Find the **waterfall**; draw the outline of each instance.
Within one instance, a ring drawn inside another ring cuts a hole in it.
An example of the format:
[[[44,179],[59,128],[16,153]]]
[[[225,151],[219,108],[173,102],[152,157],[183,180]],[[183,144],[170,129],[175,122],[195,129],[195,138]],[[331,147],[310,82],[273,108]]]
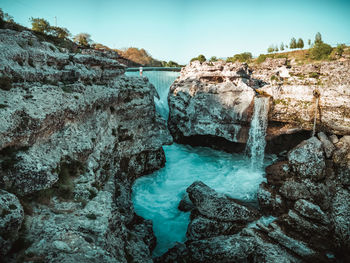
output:
[[[268,122],[269,98],[267,97],[254,97],[254,110],[251,122],[248,139],[246,147],[246,151],[247,155],[251,157],[251,168],[261,168],[263,164],[265,147],[266,143],[265,139]]]
[[[159,114],[165,119],[167,120],[168,118],[169,111],[167,99],[168,94],[169,90],[170,87],[177,77],[179,76],[180,72],[170,71],[159,71],[156,70],[152,71],[144,71],[142,76],[146,76],[149,80],[155,87],[159,95],[159,99],[155,98],[156,109]],[[139,76],[139,72],[137,71],[132,71],[130,72],[126,72],[126,75],[131,76]]]

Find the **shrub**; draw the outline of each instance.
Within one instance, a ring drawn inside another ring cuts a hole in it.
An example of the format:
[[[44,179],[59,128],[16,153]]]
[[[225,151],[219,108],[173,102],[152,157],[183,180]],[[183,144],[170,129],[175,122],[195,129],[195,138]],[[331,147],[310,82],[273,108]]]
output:
[[[346,47],[346,45],[344,44],[340,44],[335,48],[334,48],[330,56],[333,59],[335,59],[342,56]]]
[[[205,56],[201,54],[202,55],[197,56],[199,57],[192,58],[190,62],[198,60],[199,61],[202,63],[206,61],[206,60]]]
[[[316,43],[312,49],[310,50],[310,54],[312,59],[319,60],[328,59],[333,49],[330,45],[327,44],[322,42],[323,43]]]
[[[227,62],[237,62],[235,61],[244,62],[249,62],[252,58],[252,54],[249,52],[245,52],[243,53],[237,54],[232,57],[228,57],[226,61]]]
[[[212,56],[209,61],[211,62],[215,62],[218,61],[218,60],[216,56]]]
[[[310,72],[309,75],[310,78],[318,78],[320,74],[316,72]]]
[[[257,63],[261,63],[265,61],[267,57],[267,55],[262,54],[260,55],[259,56],[256,60]]]
[[[276,75],[272,75],[270,79],[272,81],[278,81],[278,77]]]

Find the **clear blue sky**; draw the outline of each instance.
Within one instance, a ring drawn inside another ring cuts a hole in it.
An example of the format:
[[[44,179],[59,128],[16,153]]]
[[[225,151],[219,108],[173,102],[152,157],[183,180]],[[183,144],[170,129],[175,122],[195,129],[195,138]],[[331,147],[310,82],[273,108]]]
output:
[[[114,0],[0,0],[0,7],[6,12],[14,16],[15,20],[21,24],[30,27],[29,18],[34,17],[46,18],[54,26],[54,17],[57,16],[57,22],[59,26],[68,28],[73,35],[82,32],[90,33],[95,42],[101,43],[113,48],[120,48],[133,46],[146,49],[154,58],[162,60],[174,60],[180,63],[186,63],[193,57],[203,53],[206,57],[214,56],[225,57],[238,53],[247,51],[252,52],[255,56],[266,52],[267,47],[271,44],[289,43],[291,37],[303,37],[305,44],[309,38],[313,39],[316,32],[321,32],[324,41],[332,44],[343,43],[350,43],[350,0],[294,0],[290,1],[276,0],[209,0]]]

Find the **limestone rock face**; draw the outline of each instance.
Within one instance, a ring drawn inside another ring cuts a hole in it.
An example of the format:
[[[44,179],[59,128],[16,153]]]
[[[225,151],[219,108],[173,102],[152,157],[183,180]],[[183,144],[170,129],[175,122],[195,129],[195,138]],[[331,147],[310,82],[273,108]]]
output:
[[[18,237],[18,233],[21,227],[24,218],[24,214],[23,209],[17,197],[12,194],[0,189],[0,256],[3,257],[9,252],[13,243]]]
[[[315,180],[321,179],[324,177],[325,169],[325,159],[321,141],[320,141],[315,137],[313,137],[303,142],[297,146],[288,153],[288,159],[289,163],[294,171],[300,176],[304,178],[311,178]]]
[[[59,262],[152,262],[151,253],[156,244],[152,229],[152,223],[137,216],[134,211],[131,200],[131,185],[134,179],[164,166],[165,158],[162,145],[171,143],[172,139],[163,120],[155,110],[154,97],[157,93],[155,89],[146,78],[128,77],[124,75],[124,66],[118,63],[113,56],[96,51],[79,54],[66,53],[49,43],[41,41],[29,31],[18,32],[9,30],[0,30],[0,78],[7,80],[6,88],[0,87],[0,188],[15,194],[22,200],[25,213],[24,226],[19,233],[20,241],[30,245],[17,248],[15,253],[5,255],[5,262],[30,261]],[[23,215],[13,225],[13,237],[17,234]],[[1,253],[7,254],[8,248],[4,248],[1,242]]]
[[[268,59],[262,64],[253,65],[249,68],[246,64],[217,62],[211,63],[195,61],[183,68],[180,76],[171,87],[168,97],[170,110],[168,122],[170,130],[175,140],[181,143],[200,144],[196,141],[201,141],[203,144],[228,150],[242,151],[245,147],[239,147],[238,143],[246,143],[256,94],[270,97],[270,108],[268,118],[267,140],[274,144],[280,136],[301,133],[305,135],[301,138],[293,137],[295,142],[287,143],[286,136],[282,140],[279,151],[290,149],[309,136],[304,133],[313,129],[315,114],[316,116],[316,131],[321,130],[329,134],[346,135],[350,134],[350,69],[350,60],[325,62],[318,64],[298,65],[289,63],[285,58],[280,59]],[[318,106],[316,110],[316,94],[319,94]],[[231,143],[231,147],[226,146]]]
[[[168,124],[170,130],[176,140],[181,141],[184,137],[199,136],[210,136],[222,138],[230,142],[241,143],[245,143],[248,136],[248,128],[252,112],[252,103],[255,93],[253,89],[249,86],[252,81],[249,76],[249,72],[246,65],[229,63],[229,64],[214,63],[212,66],[206,63],[193,62],[181,70],[181,75],[174,83],[171,87],[168,97],[169,107],[170,110]]]

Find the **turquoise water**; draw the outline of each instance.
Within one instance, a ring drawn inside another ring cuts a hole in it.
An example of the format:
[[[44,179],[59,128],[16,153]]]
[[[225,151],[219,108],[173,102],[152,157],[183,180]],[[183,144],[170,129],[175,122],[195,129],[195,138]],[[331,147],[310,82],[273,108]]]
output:
[[[159,99],[155,98],[156,109],[164,119],[168,120],[168,114],[169,112],[167,98],[168,92],[171,85],[179,75],[180,73],[181,72],[165,71],[144,71],[142,76],[146,76],[149,80],[155,87],[159,95]],[[139,72],[126,72],[127,77],[128,76],[140,76]]]
[[[253,160],[248,158],[243,154],[231,154],[204,147],[194,147],[176,144],[163,147],[166,157],[166,163],[165,167],[148,176],[144,176],[136,180],[133,186],[132,198],[136,213],[145,218],[153,221],[153,229],[157,239],[157,245],[154,252],[154,256],[158,256],[164,253],[176,243],[185,241],[186,237],[185,235],[189,221],[189,213],[180,212],[177,208],[179,203],[186,191],[186,188],[191,185],[194,181],[200,180],[219,192],[224,193],[232,197],[248,202],[256,203],[256,195],[259,184],[265,180],[264,175],[264,171],[266,166],[272,163],[274,156],[262,156],[262,165],[255,166]],[[168,111],[167,97],[170,86],[179,74],[179,72],[149,71],[144,71],[144,76],[148,77],[150,81],[156,88],[161,98],[155,100],[157,111],[167,120],[169,109]],[[139,72],[126,72],[130,76],[139,76]],[[254,135],[259,135],[259,124],[257,129],[251,132]],[[269,222],[271,219],[261,219]],[[255,145],[258,140],[253,140]]]
[[[181,242],[185,241],[185,235],[189,221],[189,213],[180,212],[177,208],[179,203],[185,192],[187,187],[197,180],[200,180],[219,192],[227,194],[231,197],[250,202],[256,202],[256,195],[259,184],[264,180],[264,169],[268,164],[272,163],[273,157],[268,155],[265,159],[264,166],[260,169],[251,169],[250,160],[242,154],[231,154],[204,147],[194,147],[175,144],[163,147],[166,155],[166,166],[153,174],[137,179],[133,186],[133,193],[132,197],[136,213],[144,218],[152,220],[154,232],[157,238],[157,246],[154,252],[155,256],[161,255],[174,245],[176,241]]]

